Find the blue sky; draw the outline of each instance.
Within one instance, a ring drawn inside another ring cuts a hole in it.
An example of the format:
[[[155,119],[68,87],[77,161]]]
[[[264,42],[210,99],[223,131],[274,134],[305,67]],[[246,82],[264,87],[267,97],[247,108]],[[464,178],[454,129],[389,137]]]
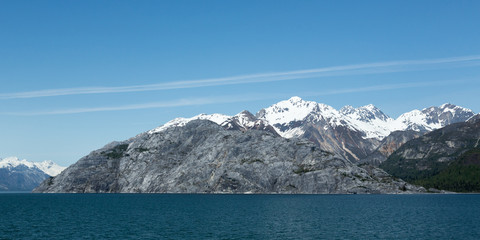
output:
[[[372,103],[394,118],[404,112],[450,102],[480,112],[478,97],[480,90],[480,1],[0,1],[0,133],[0,157],[15,156],[34,161],[52,160],[66,167],[91,151],[115,140],[123,140],[160,125],[176,117],[189,117],[202,113],[221,113],[233,115],[245,109],[254,113],[262,108],[293,96],[324,103],[339,108],[345,105],[360,106]]]

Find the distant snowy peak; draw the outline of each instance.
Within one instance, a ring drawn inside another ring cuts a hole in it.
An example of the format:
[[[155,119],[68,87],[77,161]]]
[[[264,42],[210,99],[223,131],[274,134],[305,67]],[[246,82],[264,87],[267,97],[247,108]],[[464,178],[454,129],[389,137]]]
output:
[[[431,121],[428,115],[422,111],[418,110],[414,110],[403,114],[397,118],[395,126],[396,130],[410,130],[422,132],[431,131],[442,127],[441,123]]]
[[[29,168],[37,168],[47,174],[51,176],[55,176],[57,175],[66,168],[58,165],[51,161],[35,162],[31,162],[24,159],[20,160],[19,158],[15,157],[9,157],[4,159],[0,159],[0,168],[15,168],[22,165]]]
[[[315,112],[319,112],[320,108],[327,109],[334,109],[326,105],[322,105],[312,101],[305,101],[298,97],[293,97],[288,100],[282,101],[267,108],[261,110],[257,115],[258,119],[263,119],[267,121],[272,125],[276,124],[280,124],[287,123],[295,121],[300,121],[307,117],[310,113]]]
[[[8,157],[4,159],[1,159],[0,162],[0,168],[6,168],[10,167],[12,168],[16,167],[20,165],[24,165],[30,168],[36,167],[35,166],[33,163],[26,160],[25,159],[21,160],[16,157]]]
[[[438,115],[439,117],[439,121],[440,121],[445,125],[451,124],[451,123],[464,121],[475,114],[472,110],[458,106],[451,104],[447,103],[440,106],[439,109],[442,112]]]
[[[474,114],[471,110],[451,104],[444,104],[439,107],[432,107],[421,110],[416,110],[403,114],[398,119],[392,119],[372,104],[356,108],[349,106],[342,107],[339,111],[328,105],[304,100],[298,97],[293,97],[288,100],[282,101],[267,108],[261,110],[257,113],[257,117],[266,121],[273,126],[280,135],[287,138],[298,137],[306,133],[303,128],[305,123],[320,125],[325,129],[343,126],[355,131],[361,132],[364,138],[375,138],[380,140],[389,135],[391,132],[399,130],[411,130],[423,132],[430,131],[437,129],[452,123],[464,121],[469,118]]]
[[[387,124],[393,120],[373,105],[372,104],[357,108],[350,106],[345,106],[339,111],[328,105],[311,101],[305,101],[298,97],[293,97],[288,100],[282,101],[267,108],[261,110],[257,113],[257,117],[265,120],[275,128],[280,135],[287,138],[298,137],[304,134],[303,126],[298,122],[306,122],[314,124],[321,124],[326,129],[341,126],[345,126],[353,130],[363,132],[366,138],[377,138],[381,139],[390,133]]]
[[[372,121],[376,119],[383,121],[389,121],[393,120],[379,109],[370,103],[369,105],[364,106],[357,108],[355,108],[351,106],[347,106],[343,107],[340,111],[341,114],[355,120],[369,122],[367,121]]]
[[[51,176],[55,176],[61,173],[67,167],[63,167],[58,165],[52,161],[48,160],[47,161],[39,162],[34,163],[36,167],[37,167],[41,170],[47,174]]]
[[[300,137],[304,135],[306,130],[306,125],[314,125],[322,128],[326,130],[332,128],[345,127],[349,129],[360,133],[363,139],[368,139],[373,138],[379,140],[384,138],[394,131],[414,130],[420,132],[428,132],[445,126],[452,123],[465,121],[475,114],[470,110],[451,104],[444,104],[439,107],[431,107],[421,110],[414,110],[403,114],[396,119],[392,119],[372,104],[355,108],[351,106],[346,106],[338,110],[328,105],[311,101],[306,101],[298,97],[293,97],[287,100],[281,101],[267,108],[260,110],[255,116],[248,111],[244,111],[234,116],[229,116],[221,114],[202,114],[189,118],[177,118],[159,127],[149,131],[150,134],[163,131],[172,127],[181,127],[190,121],[198,119],[203,120],[210,120],[227,129],[238,130],[244,131],[250,129],[266,130],[286,138]]]
[[[372,104],[357,108],[350,106],[345,106],[339,111],[328,105],[311,101],[305,101],[298,97],[293,97],[288,100],[282,101],[267,108],[261,110],[257,115],[258,118],[267,120],[271,124],[282,124],[294,121],[304,121],[308,116],[310,120],[319,120],[323,119],[335,123],[342,124],[340,120],[347,120],[351,119],[363,121],[369,121],[375,119],[379,119],[383,121],[387,121],[391,119]],[[311,117],[316,116],[317,118]]]
[[[433,107],[426,108],[421,111],[419,110],[415,110],[406,113],[397,118],[396,130],[411,130],[423,132],[426,132],[434,130],[456,122],[463,122],[465,121],[474,115],[474,113],[472,110],[457,106],[452,104],[447,103],[437,107],[433,106]]]

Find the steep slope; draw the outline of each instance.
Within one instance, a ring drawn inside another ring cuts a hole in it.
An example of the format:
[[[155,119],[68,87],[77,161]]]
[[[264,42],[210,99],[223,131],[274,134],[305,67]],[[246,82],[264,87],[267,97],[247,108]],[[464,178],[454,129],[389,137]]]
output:
[[[214,122],[219,125],[229,130],[239,130],[244,131],[252,129],[260,130],[264,130],[276,135],[278,135],[274,128],[265,121],[261,119],[256,118],[253,114],[245,110],[234,116],[229,116],[221,114],[200,114],[191,118],[177,118],[172,120],[161,126],[156,128],[149,131],[149,133],[153,133],[160,132],[172,127],[179,127],[184,126],[188,123],[194,120],[208,120]]]
[[[50,161],[38,162],[31,162],[24,160],[20,160],[15,157],[9,157],[11,158],[0,159],[0,191],[31,191],[47,178],[58,174],[65,168],[61,167]]]
[[[365,159],[381,146],[381,141],[395,131],[406,131],[410,130],[423,133],[442,127],[455,122],[461,122],[466,120],[474,114],[471,110],[463,108],[450,104],[445,104],[439,107],[432,107],[421,110],[416,110],[406,113],[395,119],[390,118],[373,105],[369,105],[357,108],[346,106],[339,111],[327,105],[310,101],[305,101],[298,97],[293,97],[288,100],[283,101],[261,110],[256,114],[257,118],[261,119],[273,126],[282,137],[289,138],[299,137],[308,139],[314,142],[323,149],[333,152],[353,162],[366,162],[361,160]],[[380,162],[385,159],[373,158]],[[400,146],[401,141],[397,141]]]
[[[228,130],[210,121],[204,120],[193,120],[182,126],[171,127],[158,131],[146,132],[126,141],[113,143],[91,153],[58,175],[43,182],[34,192],[85,192],[192,193],[397,193],[422,191],[422,189],[391,178],[388,174],[376,168],[364,169],[320,149],[310,142],[302,139],[286,139],[264,130]]]
[[[422,132],[428,132],[448,125],[454,123],[461,122],[465,121],[474,115],[473,111],[451,104],[446,103],[438,107],[431,107],[423,109],[422,111],[416,110],[403,114],[395,120],[396,124],[395,125],[396,130],[412,130]]]
[[[371,164],[377,166],[386,160],[388,156],[409,140],[419,137],[426,133],[453,123],[463,122],[472,117],[474,113],[471,110],[451,104],[444,104],[439,107],[431,107],[423,109],[422,111],[416,110],[403,114],[392,123],[392,129],[402,129],[392,132],[382,140],[378,148],[359,162]]]
[[[396,151],[383,163],[380,166],[388,172],[397,177],[426,186],[454,191],[480,191],[480,161],[479,157],[480,145],[480,117],[471,118],[466,122],[452,124],[440,129],[436,130],[416,139],[411,140],[406,143]],[[466,180],[463,178],[469,176]]]
[[[423,135],[423,133],[417,131],[411,130],[406,130],[404,131],[395,131],[391,133],[381,141],[378,147],[371,153],[366,157],[359,162],[362,164],[371,164],[375,166],[379,166],[383,162],[395,151],[405,143],[410,140],[419,137]]]

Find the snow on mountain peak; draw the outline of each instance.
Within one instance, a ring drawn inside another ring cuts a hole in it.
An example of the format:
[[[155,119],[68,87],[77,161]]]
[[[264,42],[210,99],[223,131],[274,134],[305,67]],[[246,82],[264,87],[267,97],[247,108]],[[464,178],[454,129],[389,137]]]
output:
[[[9,167],[13,168],[16,167],[20,165],[24,165],[30,168],[34,168],[34,164],[24,159],[20,160],[19,158],[15,157],[8,157],[4,159],[1,159],[0,162],[0,168],[5,168]]]
[[[430,131],[441,127],[442,124],[430,122],[427,113],[428,112],[434,111],[429,108],[421,111],[416,109],[401,115],[395,120],[396,124],[394,125],[392,130],[404,130],[425,131]]]
[[[298,97],[293,97],[288,100],[282,101],[267,108],[259,112],[258,117],[267,120],[271,124],[279,124],[286,123],[294,121],[300,121],[304,119],[308,115],[315,110],[319,108],[319,104],[315,102],[311,101],[305,101]]]
[[[443,109],[449,108],[452,109],[458,106],[455,105],[450,103],[445,103],[441,105],[440,108],[440,109],[444,110]]]
[[[349,114],[354,113],[356,109],[352,106],[351,105],[347,105],[345,106],[340,109],[340,113],[344,114],[345,115]]]
[[[15,157],[8,157],[4,159],[0,159],[0,168],[14,168],[23,165],[29,168],[37,168],[49,175],[51,176],[55,176],[57,175],[66,168],[58,165],[54,163],[55,162],[49,160],[41,162],[31,162],[24,159],[20,160],[19,158]]]
[[[354,119],[358,120],[367,121],[371,121],[375,119],[379,119],[383,121],[388,121],[392,120],[379,109],[370,103],[369,105],[364,106],[356,108],[354,108],[350,106],[342,108],[341,112],[345,115],[349,116]]]
[[[259,121],[253,114],[248,111],[245,110],[232,117],[237,120],[239,125],[245,128],[250,128],[254,127],[257,121]]]
[[[311,101],[305,101],[298,97],[293,97],[288,100],[280,102],[260,111],[257,115],[260,118],[265,120],[269,123],[274,126],[278,133],[284,137],[288,138],[300,136],[304,131],[300,129],[301,126],[291,128],[286,126],[297,121],[322,122],[326,124],[325,128],[342,126],[346,126],[354,130],[365,132],[365,138],[381,138],[389,134],[387,123],[393,120],[387,116],[372,104],[357,108],[350,106],[345,106],[339,111],[328,105]]]
[[[378,110],[378,108],[372,104],[370,104],[360,107],[362,109],[366,109],[372,111]]]
[[[323,124],[325,129],[332,127],[345,126],[353,130],[363,132],[364,138],[375,138],[379,140],[397,130],[402,130],[429,131],[440,128],[454,122],[463,121],[474,115],[471,110],[456,106],[452,104],[444,104],[439,107],[432,107],[421,110],[414,110],[401,115],[396,119],[392,119],[372,104],[356,108],[349,105],[345,106],[338,111],[330,106],[312,101],[306,101],[298,97],[293,97],[288,100],[282,101],[267,108],[261,110],[257,113],[257,117],[265,120],[272,125],[281,136],[288,138],[301,136],[304,132],[301,126],[292,122],[304,121]]]
[[[453,104],[447,103],[440,105],[440,110],[445,113],[450,112],[454,118],[456,115],[463,114],[474,114],[472,110],[458,106]]]
[[[291,97],[288,101],[292,102],[292,103],[296,102],[300,102],[304,100],[303,99],[297,96],[295,96]]]
[[[277,133],[286,138],[298,137],[305,133],[304,128],[304,124],[322,125],[324,129],[335,128],[342,126],[362,133],[363,138],[375,138],[380,140],[387,136],[393,131],[402,130],[429,131],[440,128],[454,122],[464,121],[473,115],[472,111],[455,105],[446,103],[438,107],[431,107],[421,110],[415,110],[403,114],[396,119],[392,119],[375,106],[371,104],[355,108],[355,107],[348,105],[338,110],[328,105],[311,101],[306,101],[299,97],[295,96],[287,100],[281,101],[266,108],[262,109],[254,116],[249,111],[244,111],[234,116],[230,116],[219,114],[202,114],[189,118],[177,118],[172,120],[161,126],[149,131],[148,133],[154,133],[159,132],[171,127],[180,127],[193,120],[199,119],[212,121],[221,126],[234,128],[234,126],[246,129],[262,125],[271,125]]]
[[[219,125],[222,125],[222,123],[230,119],[232,117],[226,115],[220,114],[214,113],[216,114],[205,114],[203,113],[198,115],[191,118],[176,118],[168,122],[161,126],[151,130],[147,133],[151,134],[164,131],[165,130],[172,127],[180,127],[184,126],[189,122],[195,120],[209,120]]]
[[[47,160],[46,161],[34,163],[36,167],[37,167],[41,170],[47,174],[51,176],[55,176],[61,173],[66,167],[63,167],[56,164],[53,161]]]
[[[340,111],[343,115],[343,117],[348,124],[347,126],[352,129],[364,132],[365,135],[364,138],[376,138],[380,139],[386,136],[390,133],[389,126],[393,120],[373,105],[370,104],[362,107],[355,108],[351,106],[347,106],[343,107]]]

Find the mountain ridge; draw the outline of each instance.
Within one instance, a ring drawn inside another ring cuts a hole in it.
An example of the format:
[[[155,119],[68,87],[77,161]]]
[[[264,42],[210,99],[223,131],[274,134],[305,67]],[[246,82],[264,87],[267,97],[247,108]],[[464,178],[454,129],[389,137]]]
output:
[[[170,127],[185,125],[187,122],[198,119],[210,120],[222,126],[246,130],[256,126],[257,129],[262,128],[286,138],[306,138],[315,143],[324,150],[333,152],[351,161],[360,162],[364,159],[371,159],[370,155],[381,146],[382,140],[394,132],[401,131],[414,131],[423,134],[430,131],[455,122],[464,121],[474,115],[472,110],[447,103],[437,107],[430,107],[405,113],[394,119],[390,117],[371,104],[355,108],[348,105],[338,110],[326,104],[303,100],[299,97],[293,97],[287,100],[282,101],[260,110],[254,115],[246,110],[234,116],[219,114],[202,114],[189,118],[177,118],[148,132],[152,133],[162,131]],[[382,153],[373,161],[377,164],[385,160],[386,156]],[[399,146],[410,138],[400,138],[396,145]]]
[[[433,131],[422,136],[407,142],[390,155],[380,166],[391,174],[411,182],[421,184],[429,188],[443,189],[453,191],[480,191],[480,117],[477,116],[465,122],[454,123],[442,128]]]
[[[286,138],[299,137],[303,131],[291,131],[291,127],[289,132],[282,130],[281,126],[305,120],[314,121],[326,120],[330,127],[346,126],[353,130],[362,132],[364,138],[374,138],[380,140],[387,136],[392,132],[397,131],[411,130],[425,132],[445,126],[454,122],[464,121],[476,114],[472,110],[448,103],[443,104],[438,107],[433,106],[425,108],[421,110],[416,109],[402,114],[395,119],[391,118],[374,105],[370,104],[355,108],[349,105],[347,105],[338,110],[328,105],[311,101],[306,101],[299,97],[295,96],[287,100],[281,101],[257,112],[253,121],[263,120],[265,124],[273,126],[277,133]],[[155,129],[149,131],[154,132],[161,131],[172,126],[181,126],[190,121],[198,119],[203,119],[212,121],[220,125],[244,112],[250,112],[245,110],[234,116],[230,116],[218,113],[210,114],[203,113],[190,118],[176,118]]]
[[[36,187],[44,180],[49,177],[58,175],[65,168],[58,165],[51,161],[35,162],[31,162],[24,159],[21,160],[16,157],[9,157],[4,159],[0,159],[0,191],[31,191]]]
[[[44,181],[34,192],[82,192],[97,193],[104,192],[147,193],[412,193],[425,190],[392,178],[382,170],[375,168],[365,169],[318,148],[312,143],[303,139],[286,139],[264,130],[251,129],[246,131],[235,129],[228,129],[208,120],[197,119],[180,126],[171,127],[157,132],[145,132],[125,141],[108,144],[84,157],[57,176]]]
[[[46,160],[41,162],[34,162],[28,161],[25,159],[20,159],[17,157],[9,157],[2,159],[0,157],[0,168],[11,168],[16,167],[20,165],[24,165],[30,168],[35,168],[35,167],[44,172],[50,176],[55,176],[57,175],[66,168],[59,165],[50,160]]]

